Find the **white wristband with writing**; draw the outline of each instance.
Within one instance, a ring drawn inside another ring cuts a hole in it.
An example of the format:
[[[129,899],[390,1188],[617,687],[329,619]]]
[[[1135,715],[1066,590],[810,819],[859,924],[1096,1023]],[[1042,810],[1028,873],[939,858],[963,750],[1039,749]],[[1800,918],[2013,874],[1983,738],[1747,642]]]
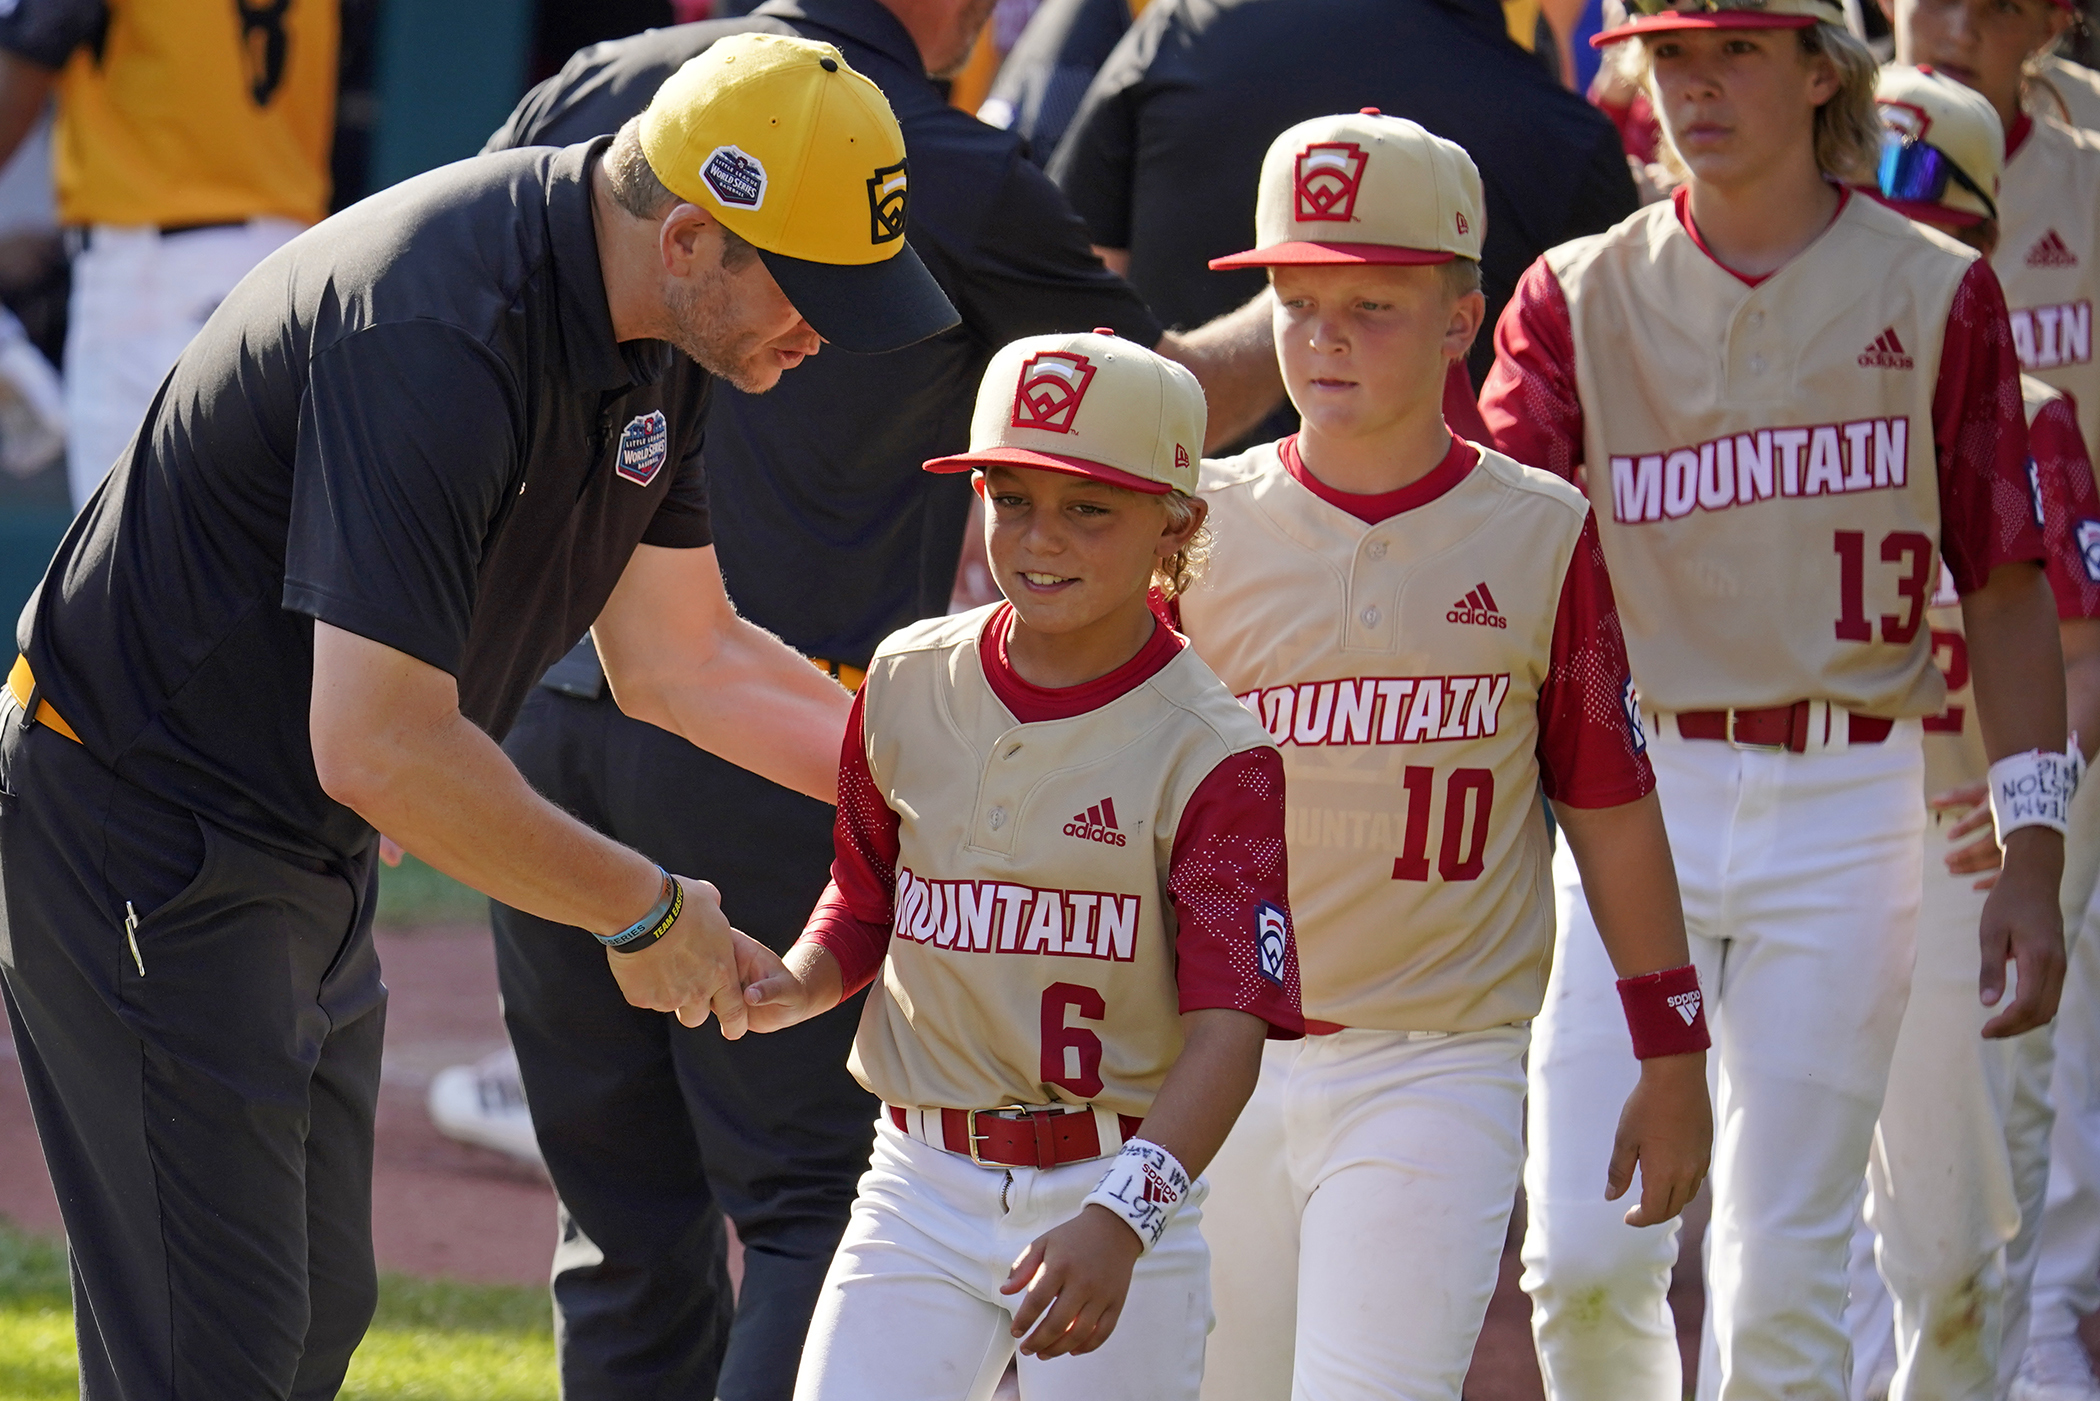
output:
[[[2011,755],[1992,763],[1989,770],[1989,797],[1998,838],[2001,842],[2013,831],[2025,826],[2043,826],[2064,834],[2067,828],[2070,803],[2084,768],[2083,756],[2074,737],[2067,753],[2059,754],[2037,749]]]
[[[1145,1139],[1129,1138],[1083,1204],[1099,1204],[1122,1219],[1138,1234],[1143,1252],[1156,1246],[1169,1221],[1188,1196],[1192,1180],[1175,1157],[1164,1148]]]

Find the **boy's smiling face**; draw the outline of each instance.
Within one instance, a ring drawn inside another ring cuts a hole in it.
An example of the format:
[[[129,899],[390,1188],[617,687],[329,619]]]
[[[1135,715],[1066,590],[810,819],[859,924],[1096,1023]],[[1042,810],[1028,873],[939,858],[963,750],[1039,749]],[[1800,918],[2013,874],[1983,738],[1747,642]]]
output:
[[[1453,299],[1439,265],[1276,266],[1271,277],[1277,305],[1273,327],[1287,393],[1307,425],[1323,436],[1338,440],[1375,436],[1441,403],[1447,361],[1466,352],[1484,316],[1484,297],[1475,291]]]
[[[1049,636],[1078,632],[1144,600],[1157,562],[1175,554],[1195,531],[1171,531],[1161,499],[1086,478],[1038,468],[991,465],[978,485],[987,504],[987,546],[995,581],[1027,628]]]

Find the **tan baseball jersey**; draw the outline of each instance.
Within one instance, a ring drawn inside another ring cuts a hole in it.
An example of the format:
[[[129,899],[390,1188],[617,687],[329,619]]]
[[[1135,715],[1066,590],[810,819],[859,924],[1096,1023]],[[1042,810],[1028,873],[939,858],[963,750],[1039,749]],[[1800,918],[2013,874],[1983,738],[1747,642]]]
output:
[[[835,879],[808,932],[838,959],[849,991],[875,978],[851,1055],[852,1073],[886,1103],[911,1108],[985,1109],[1011,1105],[1086,1104],[1141,1117],[1183,1045],[1179,1013],[1217,1006],[1252,1012],[1288,1036],[1302,1032],[1282,836],[1282,765],[1268,737],[1172,630],[1159,625],[1150,644],[1120,670],[1085,686],[1047,692],[1021,679],[1004,655],[1013,612],[1005,604],[906,628],[882,643],[857,696],[842,760]]]
[[[2093,358],[2092,313],[2100,278],[2100,137],[2047,119],[2021,116],[2008,136],[2006,165],[1998,203],[2002,214],[1999,244],[1991,263],[2003,286],[2021,370],[2072,394],[2089,454],[2100,441],[2100,366]]]
[[[1972,252],[1869,200],[1842,193],[1831,225],[1790,263],[1765,278],[1745,278],[1717,262],[1696,238],[1683,190],[1605,233],[1551,249],[1525,274],[1497,329],[1497,362],[1483,390],[1483,412],[1504,451],[1567,477],[1584,467],[1643,705],[1665,711],[1766,707],[1823,699],[1874,717],[1937,714],[1945,697],[1924,618],[1944,556],[1960,592],[1978,589],[1996,564],[2043,554],[2027,504],[2025,432],[1998,282]]]
[[[2061,120],[2067,125],[2091,131],[2100,130],[2100,73],[2056,54],[2040,60],[2041,75],[2047,80],[2048,90],[2038,87],[2030,94],[2029,107],[2034,112]]]
[[[2030,472],[2034,510],[2041,523],[2046,550],[2045,569],[2062,620],[2100,618],[2100,496],[2072,407],[2062,393],[2028,375],[2022,378],[2023,400],[2030,428]],[[1928,617],[1936,665],[1946,677],[1948,696],[1941,713],[1923,720],[1927,796],[1986,780],[1989,763],[1974,713],[1964,622],[1951,578],[1944,571]]]
[[[1629,802],[1652,788],[1602,559],[1581,493],[1562,480],[1460,442],[1429,475],[1389,497],[1345,496],[1311,476],[1290,438],[1203,467],[1215,545],[1204,575],[1178,603],[1190,642],[1263,725],[1282,752],[1287,781],[1292,896],[1308,1022],[1408,1031],[1466,1031],[1530,1019],[1541,1006],[1554,929],[1549,845],[1537,791],[1587,807]]]

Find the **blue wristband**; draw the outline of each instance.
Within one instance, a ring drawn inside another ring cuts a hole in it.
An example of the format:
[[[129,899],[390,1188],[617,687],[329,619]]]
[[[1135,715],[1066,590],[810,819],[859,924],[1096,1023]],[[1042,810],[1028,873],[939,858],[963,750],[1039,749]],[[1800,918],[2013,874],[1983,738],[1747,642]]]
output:
[[[650,912],[625,929],[609,936],[597,936],[602,944],[613,950],[632,953],[647,947],[666,935],[682,913],[683,899],[682,886],[659,866],[658,870],[663,883],[660,899]]]

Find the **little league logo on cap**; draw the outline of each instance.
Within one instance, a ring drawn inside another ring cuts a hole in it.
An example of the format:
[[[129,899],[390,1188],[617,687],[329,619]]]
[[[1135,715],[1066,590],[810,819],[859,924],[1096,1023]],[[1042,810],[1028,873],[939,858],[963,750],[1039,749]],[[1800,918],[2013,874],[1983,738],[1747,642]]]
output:
[[[1422,265],[1480,256],[1483,194],[1479,173],[1465,150],[1416,124],[1367,108],[1358,113],[1311,119],[1283,132],[1268,149],[1259,179],[1255,249],[1210,261],[1209,267],[1219,270],[1266,266],[1373,264]]]
[[[1014,399],[1010,426],[1050,432],[1070,433],[1081,402],[1096,371],[1086,356],[1062,351],[1043,351],[1029,357],[1021,367]]]
[[[1301,221],[1351,221],[1357,194],[1367,157],[1362,147],[1352,142],[1327,142],[1307,145],[1296,160],[1295,203],[1296,218]]]
[[[884,95],[828,44],[774,34],[741,34],[719,40],[664,81],[642,117],[642,146],[651,168],[669,190],[754,246],[782,292],[820,335],[851,352],[897,349],[954,326],[960,319],[906,240],[908,188],[903,137]]]
[[[1005,346],[993,357],[980,384],[967,452],[926,462],[927,471],[946,473],[1003,465],[1041,469],[1081,476],[1149,494],[1195,490],[1207,409],[1201,387],[1186,368],[1101,328],[1091,333],[1029,337]]]

